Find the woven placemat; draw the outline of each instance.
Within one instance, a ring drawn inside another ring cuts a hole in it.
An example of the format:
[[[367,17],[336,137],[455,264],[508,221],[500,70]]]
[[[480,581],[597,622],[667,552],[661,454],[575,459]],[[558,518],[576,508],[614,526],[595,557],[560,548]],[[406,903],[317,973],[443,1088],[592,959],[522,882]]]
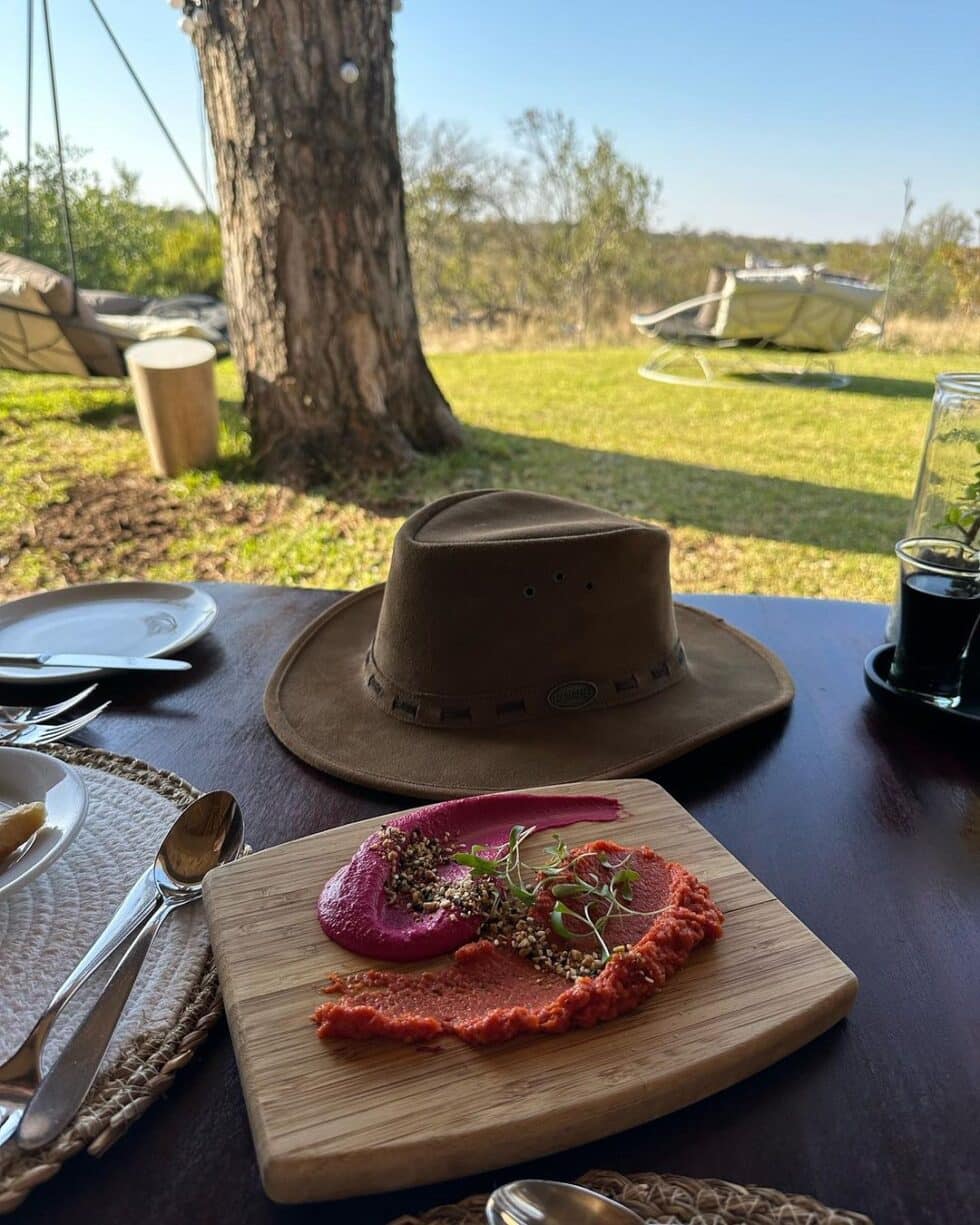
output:
[[[104,1068],[75,1120],[51,1146],[32,1154],[16,1154],[0,1163],[0,1215],[14,1210],[34,1188],[54,1176],[64,1162],[84,1149],[100,1157],[171,1084],[177,1072],[187,1064],[222,1012],[216,972],[209,951],[201,970],[182,1001],[174,1024],[134,1039]],[[140,760],[95,749],[58,745],[43,750],[70,764],[106,773],[148,789],[181,808],[201,793],[177,775],[157,769]]]
[[[632,1209],[642,1220],[653,1225],[874,1225],[866,1215],[829,1208],[810,1197],[754,1186],[747,1187],[716,1179],[702,1179],[645,1173],[626,1176],[611,1171],[595,1170],[587,1173],[576,1181]],[[487,1195],[474,1195],[456,1204],[435,1208],[419,1216],[401,1216],[389,1225],[484,1225]]]

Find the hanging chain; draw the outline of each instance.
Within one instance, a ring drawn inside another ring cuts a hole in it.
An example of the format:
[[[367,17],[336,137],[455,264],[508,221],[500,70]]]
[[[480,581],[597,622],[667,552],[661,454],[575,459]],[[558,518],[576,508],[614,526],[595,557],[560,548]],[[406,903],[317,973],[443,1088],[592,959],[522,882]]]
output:
[[[32,140],[33,98],[33,30],[34,8],[33,0],[27,0],[27,37],[26,144],[25,167],[25,203],[23,245],[23,254],[29,258],[31,253],[31,206]]]
[[[66,181],[57,87],[50,24],[48,0],[42,0],[42,9],[44,21],[49,72],[61,192],[62,219],[70,265],[73,288],[77,292],[78,280],[75,250],[72,234],[67,185]]]
[[[145,102],[162,133],[209,216],[213,216],[207,197],[196,178],[140,78],[115,35],[96,0],[88,0],[91,6]]]

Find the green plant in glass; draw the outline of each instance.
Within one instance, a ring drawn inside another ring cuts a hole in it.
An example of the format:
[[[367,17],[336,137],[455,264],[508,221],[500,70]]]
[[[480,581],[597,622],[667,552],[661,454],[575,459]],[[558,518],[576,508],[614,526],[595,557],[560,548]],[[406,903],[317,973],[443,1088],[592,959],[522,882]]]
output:
[[[963,538],[966,544],[973,546],[980,532],[980,459],[972,467],[972,479],[964,488],[961,496],[949,505],[942,521],[937,526],[941,528],[950,527]],[[974,445],[980,456],[980,441]]]

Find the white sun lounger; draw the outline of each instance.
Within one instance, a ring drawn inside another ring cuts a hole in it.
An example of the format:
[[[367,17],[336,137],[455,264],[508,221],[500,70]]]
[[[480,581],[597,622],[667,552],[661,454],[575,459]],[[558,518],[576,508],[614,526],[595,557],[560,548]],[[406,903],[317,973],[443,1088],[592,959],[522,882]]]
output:
[[[709,358],[710,349],[745,347],[755,353],[760,349],[802,350],[808,354],[797,368],[756,368],[756,373],[782,381],[821,378],[834,387],[845,386],[849,379],[835,372],[831,362],[817,356],[843,350],[857,330],[871,336],[881,330],[869,317],[884,292],[883,287],[828,272],[819,267],[801,266],[782,268],[712,268],[706,293],[658,312],[633,315],[631,321],[641,332],[664,342],[639,373],[648,379],[692,385],[711,384],[718,378]],[[701,371],[701,377],[678,374],[670,369],[686,351]]]

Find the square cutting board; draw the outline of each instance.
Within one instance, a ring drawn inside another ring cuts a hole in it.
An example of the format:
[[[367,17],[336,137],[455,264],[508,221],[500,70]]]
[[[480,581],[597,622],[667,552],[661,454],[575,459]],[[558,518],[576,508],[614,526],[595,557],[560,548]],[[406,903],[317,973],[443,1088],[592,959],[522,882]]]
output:
[[[571,847],[601,836],[628,845],[644,844],[683,864],[708,884],[726,919],[723,938],[699,950],[665,988],[633,1012],[592,1029],[522,1038],[498,1047],[475,1049],[448,1037],[433,1052],[391,1042],[318,1039],[311,1017],[328,974],[375,966],[326,939],[319,926],[314,907],[323,883],[387,817],[369,819],[263,851],[208,874],[203,887],[211,937],[265,1190],[280,1203],[339,1198],[438,1181],[515,1163],[602,1137],[685,1106],[760,1070],[811,1040],[847,1014],[858,987],[854,974],[662,788],[642,779],[570,784],[536,791],[613,796],[625,811],[616,823],[570,825],[561,834]],[[546,845],[551,835],[543,833],[529,843]]]

